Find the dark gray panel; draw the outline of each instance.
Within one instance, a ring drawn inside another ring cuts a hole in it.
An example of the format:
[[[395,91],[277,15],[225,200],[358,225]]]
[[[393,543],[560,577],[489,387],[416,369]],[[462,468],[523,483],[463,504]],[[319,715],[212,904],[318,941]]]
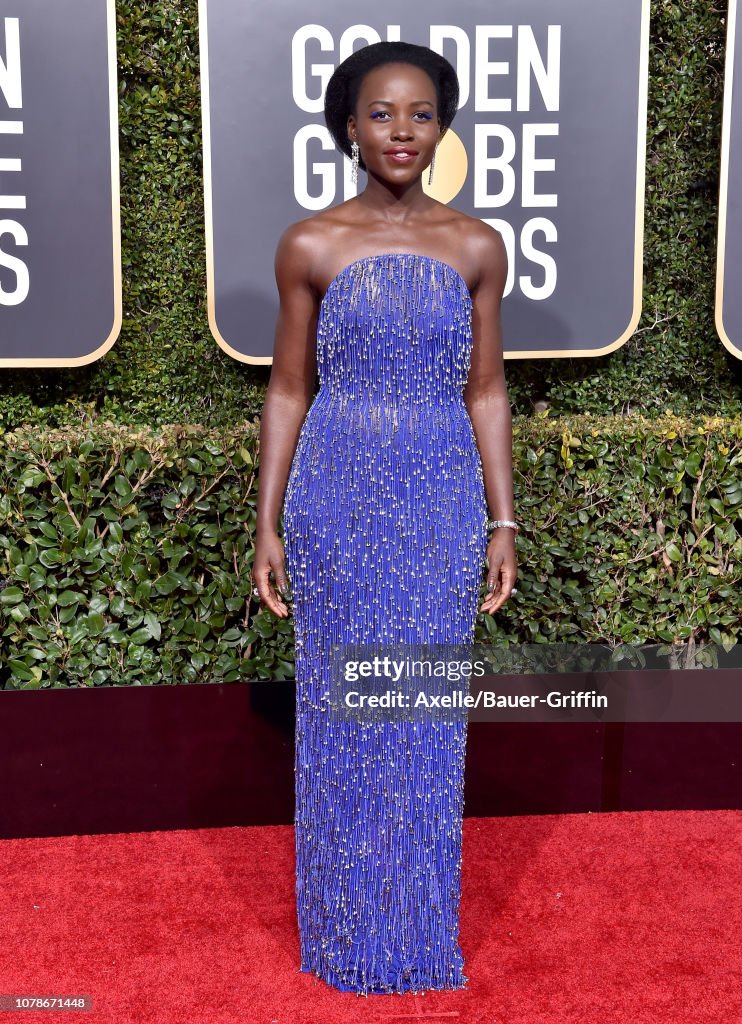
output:
[[[18,19],[23,104],[18,108],[8,106],[12,99],[0,88],[0,122],[22,121],[22,134],[0,130],[0,159],[21,159],[21,171],[0,171],[0,195],[25,195],[25,208],[0,208],[0,290],[0,364],[13,359],[30,364],[53,365],[89,362],[106,342],[109,348],[120,325],[120,241],[118,229],[118,181],[113,182],[112,165],[112,121],[116,126],[116,109],[110,110],[109,93],[109,40],[115,30],[113,2],[93,0],[0,0],[0,61],[9,63],[8,19]],[[14,300],[20,280],[8,257],[22,261],[28,269],[28,292],[19,303]],[[20,243],[14,223],[27,235],[27,245]]]
[[[401,6],[394,0],[380,0],[362,14],[341,0],[327,0],[309,16],[295,0],[273,3],[267,18],[265,6],[242,0],[201,0],[201,15],[208,25],[208,75],[213,234],[213,314],[218,339],[248,361],[270,361],[278,300],[273,277],[273,252],[284,227],[313,213],[295,200],[294,139],[306,124],[324,125],[322,113],[301,110],[292,95],[292,38],[301,27],[315,23],[331,33],[333,48],[324,53],[317,41],[307,47],[309,63],[338,64],[338,40],[348,27],[366,20],[385,39],[388,26],[399,26],[399,39],[430,45],[432,25],[456,25],[471,41],[471,79],[475,73],[475,37],[477,25],[513,25],[513,38],[493,42],[490,60],[510,60],[513,73],[491,79],[491,94],[515,99],[518,26],[530,26],[541,54],[546,54],[548,25],[561,26],[559,108],[548,111],[532,78],[532,110],[476,111],[474,81],[452,127],[464,143],[470,161],[467,181],[451,205],[474,216],[505,220],[517,241],[510,255],[515,283],[502,304],[505,353],[550,355],[595,354],[623,341],[641,300],[634,273],[641,264],[642,239],[636,203],[638,180],[643,194],[643,147],[646,89],[642,31],[648,0],[576,0],[559,6],[545,0],[503,0],[494,6],[481,0],[431,1],[422,7]],[[557,206],[523,207],[519,190],[506,206],[476,206],[473,171],[475,124],[502,124],[514,133],[517,145],[513,166],[519,182],[523,124],[558,124],[558,134],[538,138],[536,156],[555,159],[555,171],[536,174],[537,192],[557,193]],[[525,295],[519,278],[531,275],[536,288],[544,283],[544,270],[529,259],[517,243],[526,222],[540,216],[554,224],[556,241],[537,235],[534,244],[556,261],[555,283],[550,295],[537,299]],[[324,151],[319,140],[311,146],[311,159],[327,164],[339,183],[323,206],[342,203],[342,155]],[[312,76],[306,92],[319,98],[323,86]],[[310,177],[309,190],[321,194],[320,175]],[[444,46],[443,54],[454,61],[453,44]]]
[[[726,64],[724,136],[724,164],[722,171],[722,200],[720,204],[720,239],[724,264],[719,269],[719,283],[723,297],[721,308],[717,308],[717,327],[727,347],[742,359],[742,290],[738,284],[742,258],[742,198],[741,194],[742,176],[742,45],[739,40],[738,7],[736,0],[730,0]]]

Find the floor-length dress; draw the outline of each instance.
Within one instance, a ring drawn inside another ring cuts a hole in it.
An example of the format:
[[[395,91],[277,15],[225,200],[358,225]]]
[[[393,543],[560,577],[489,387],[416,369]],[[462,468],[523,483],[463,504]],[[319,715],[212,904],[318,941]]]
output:
[[[472,337],[471,300],[464,278],[446,262],[414,253],[371,255],[347,265],[331,283],[321,303],[317,331],[317,360],[320,388],[303,423],[286,488],[283,515],[286,566],[293,601],[296,654],[296,894],[302,971],[312,972],[340,990],[365,994],[465,987],[467,981],[459,938],[464,760],[467,720],[358,722],[330,720],[327,710],[328,650],[331,644],[383,642],[453,644],[472,642],[486,549],[486,505],[481,461],[462,393],[469,372]]]

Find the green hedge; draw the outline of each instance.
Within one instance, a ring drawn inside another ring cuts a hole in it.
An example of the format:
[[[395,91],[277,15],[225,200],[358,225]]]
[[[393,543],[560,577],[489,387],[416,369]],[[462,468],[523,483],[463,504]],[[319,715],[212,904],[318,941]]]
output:
[[[0,369],[0,428],[11,429],[23,423],[54,426],[109,420],[119,423],[154,425],[182,421],[215,425],[236,424],[259,413],[270,368],[240,364],[223,352],[209,334],[206,307],[197,0],[117,0],[124,302],[123,330],[117,343],[104,358],[88,367],[34,370]],[[719,158],[726,6],[698,0],[652,0],[649,73],[644,312],[634,336],[618,351],[599,358],[507,361],[508,382],[515,413],[529,416],[539,400],[549,402],[553,414],[618,414],[639,411],[653,418],[669,407],[679,414],[703,412],[733,416],[742,413],[742,365],[722,347],[713,323]],[[245,131],[254,130],[246,114]]]
[[[293,678],[293,619],[277,620],[252,599],[250,575],[254,549],[258,422],[252,421],[230,430],[170,426],[157,431],[102,424],[82,430],[20,430],[0,436],[0,685],[6,689],[178,683]],[[718,418],[687,420],[667,416],[653,422],[641,417],[521,418],[514,422],[514,456],[520,591],[496,616],[478,616],[477,641],[578,642],[738,641],[742,619],[742,473],[742,421]]]

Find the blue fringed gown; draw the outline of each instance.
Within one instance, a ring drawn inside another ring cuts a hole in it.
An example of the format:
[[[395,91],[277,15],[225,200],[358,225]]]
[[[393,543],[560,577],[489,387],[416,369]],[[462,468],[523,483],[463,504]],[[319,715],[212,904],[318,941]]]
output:
[[[314,973],[338,989],[364,994],[462,988],[467,983],[459,937],[464,762],[467,721],[330,721],[327,711],[329,649],[332,644],[385,642],[458,644],[472,642],[486,547],[486,505],[480,456],[462,394],[469,370],[472,338],[471,300],[465,281],[451,266],[432,257],[406,253],[369,256],[347,265],[331,283],[321,303],[317,332],[317,360],[320,388],[303,423],[286,488],[283,516],[286,567],[293,597],[296,650],[296,892],[302,971]]]

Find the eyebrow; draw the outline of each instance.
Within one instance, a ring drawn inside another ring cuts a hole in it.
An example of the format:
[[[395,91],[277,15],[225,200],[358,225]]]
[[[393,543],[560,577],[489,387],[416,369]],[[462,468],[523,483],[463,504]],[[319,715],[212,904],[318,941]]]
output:
[[[410,106],[416,106],[427,105],[431,107],[435,105],[430,101],[424,100],[417,101],[410,102]],[[372,106],[374,104],[380,104],[389,106],[393,106],[392,102],[381,100],[374,100],[369,103],[368,106]]]

